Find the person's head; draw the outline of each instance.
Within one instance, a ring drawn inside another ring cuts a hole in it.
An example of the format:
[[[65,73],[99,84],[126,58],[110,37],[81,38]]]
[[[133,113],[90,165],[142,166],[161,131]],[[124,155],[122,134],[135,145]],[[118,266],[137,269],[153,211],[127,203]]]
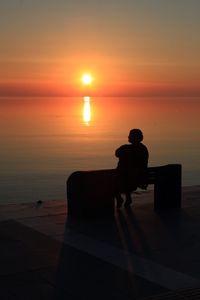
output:
[[[134,142],[138,143],[142,141],[143,139],[143,134],[141,130],[139,129],[133,129],[131,130],[130,130],[128,138],[128,141],[131,143],[136,143]]]

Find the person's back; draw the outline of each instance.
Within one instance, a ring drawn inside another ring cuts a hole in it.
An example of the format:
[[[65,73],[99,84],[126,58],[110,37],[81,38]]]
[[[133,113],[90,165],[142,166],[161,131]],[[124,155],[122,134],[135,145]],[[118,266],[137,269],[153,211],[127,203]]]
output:
[[[142,168],[146,168],[148,163],[148,151],[146,147],[146,146],[141,143],[134,143],[132,144],[122,145],[121,147],[117,149],[115,154],[119,159],[118,165],[117,168],[120,169],[125,169]]]
[[[129,134],[128,141],[129,139],[130,144],[123,145],[116,150],[115,156],[119,158],[117,167],[118,173],[117,192],[116,196],[117,202],[117,207],[121,207],[123,200],[120,193],[126,193],[126,199],[125,206],[131,205],[131,192],[135,190],[139,187],[143,185],[145,173],[148,163],[148,158],[149,156],[147,147],[140,142],[143,140],[143,135],[141,129],[132,129]]]

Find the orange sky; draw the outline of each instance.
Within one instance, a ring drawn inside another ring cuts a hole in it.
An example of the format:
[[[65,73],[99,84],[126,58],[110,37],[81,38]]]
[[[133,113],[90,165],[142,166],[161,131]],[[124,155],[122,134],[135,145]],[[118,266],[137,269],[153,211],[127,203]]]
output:
[[[195,0],[182,0],[166,1],[150,0],[146,1],[114,0],[105,1],[89,0],[85,1],[39,0],[20,1],[16,0],[10,1],[2,0],[0,4],[0,96],[35,95],[60,95],[73,96],[88,93],[81,85],[80,79],[83,72],[91,72],[94,77],[94,82],[89,91],[90,95],[129,96],[140,95],[144,96],[151,95],[185,95],[200,96],[200,37],[199,33],[200,23],[199,15],[200,7],[200,2]]]

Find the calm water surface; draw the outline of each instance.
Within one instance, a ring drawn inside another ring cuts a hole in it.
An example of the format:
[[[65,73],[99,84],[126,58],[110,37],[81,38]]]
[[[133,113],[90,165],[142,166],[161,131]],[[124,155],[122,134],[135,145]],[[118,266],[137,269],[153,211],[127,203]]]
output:
[[[117,161],[114,155],[115,149],[120,145],[126,143],[129,130],[134,127],[141,128],[144,133],[144,142],[149,149],[150,155],[149,165],[154,166],[172,163],[181,163],[183,167],[183,185],[199,185],[200,171],[200,98],[85,98],[0,98],[0,136],[1,140],[0,155],[0,203],[8,203],[34,201],[41,199],[61,199],[66,198],[65,184],[69,174],[76,170],[115,168]]]

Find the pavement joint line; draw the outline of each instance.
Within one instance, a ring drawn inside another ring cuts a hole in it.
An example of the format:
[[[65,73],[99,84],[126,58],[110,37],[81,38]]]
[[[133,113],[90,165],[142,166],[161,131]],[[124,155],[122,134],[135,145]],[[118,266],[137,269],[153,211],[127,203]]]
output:
[[[65,229],[64,238],[62,234],[62,239],[58,238],[58,236],[51,236],[47,233],[23,221],[21,223],[40,232],[49,236],[53,239],[63,242],[67,245],[100,259],[104,261],[145,279],[156,284],[168,289],[173,290],[181,289],[186,288],[192,288],[200,286],[200,280],[195,278],[191,276],[164,266],[154,262],[149,259],[141,257],[141,256],[134,254],[127,250],[122,250],[118,248],[97,240],[97,239],[76,232],[72,229]]]
[[[76,232],[70,229],[66,229],[64,237],[64,243],[68,245],[111,264],[116,266],[156,284],[168,289],[173,290],[198,287],[200,286],[200,280],[195,278],[191,276],[164,266],[142,257],[129,252],[129,251],[120,249],[82,234]]]

